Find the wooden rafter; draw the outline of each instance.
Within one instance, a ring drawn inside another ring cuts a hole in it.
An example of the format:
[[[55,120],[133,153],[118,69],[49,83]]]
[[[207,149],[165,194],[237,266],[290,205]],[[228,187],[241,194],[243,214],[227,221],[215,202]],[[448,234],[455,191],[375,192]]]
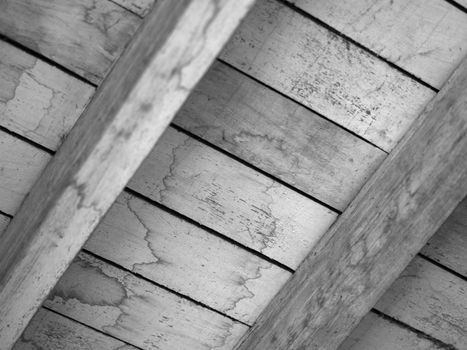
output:
[[[467,60],[464,60],[440,92],[426,108],[422,114],[341,216],[310,253],[291,279],[268,306],[238,346],[238,350],[267,349],[335,349],[339,345],[401,272],[467,193]]]
[[[177,1],[160,1],[148,16],[133,40],[108,76],[58,152],[42,174],[1,238],[0,253],[0,334],[2,349],[10,349],[32,316],[86,240],[96,225],[149,152],[172,118],[252,4],[253,0],[183,0]]]

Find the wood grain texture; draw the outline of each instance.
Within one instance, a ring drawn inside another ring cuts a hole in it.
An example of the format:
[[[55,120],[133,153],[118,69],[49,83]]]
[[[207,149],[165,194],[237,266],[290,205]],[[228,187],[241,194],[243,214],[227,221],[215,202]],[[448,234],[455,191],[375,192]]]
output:
[[[108,0],[5,0],[0,3],[0,33],[21,43],[34,51],[38,52],[96,84],[104,78],[114,60],[120,56],[125,46],[133,35],[141,22],[140,18]]]
[[[409,131],[366,184],[348,208],[312,250],[293,276],[260,316],[237,349],[335,349],[358,323],[455,208],[467,193],[467,59],[462,64],[439,93],[412,126]]]
[[[2,235],[2,245],[0,251],[0,304],[5,306],[0,310],[0,336],[7,350],[11,347],[34,313],[107,210],[146,156],[196,83],[201,77],[248,9],[252,0],[237,1],[227,0],[215,2],[208,0],[188,0],[174,3],[161,1],[146,18],[138,35],[134,38],[92,100],[57,153],[41,175],[18,212]]]
[[[12,215],[16,213],[26,195],[51,158],[49,154],[15,137],[0,130],[0,153],[1,157],[0,174],[0,211]]]
[[[172,128],[168,128],[153,150],[128,184],[130,188],[192,219],[274,259],[295,269],[311,248],[334,221],[338,214],[303,196],[223,154]]]
[[[431,90],[417,83],[382,61],[280,3],[272,0],[259,0],[222,53],[221,58],[290,97],[370,141],[386,151],[392,149],[434,94]]]
[[[376,309],[410,326],[459,349],[465,348],[467,341],[467,282],[453,275],[423,259],[416,257],[379,300],[375,306]]]
[[[451,215],[440,228],[436,234],[431,238],[421,252],[428,257],[457,272],[467,278],[467,197],[458,206]]]
[[[143,17],[148,14],[152,7],[154,6],[155,0],[110,0],[112,1],[131,11],[140,16]]]
[[[94,92],[94,88],[78,80],[50,65],[5,42],[0,41],[0,125],[50,149],[56,149],[60,144],[74,124]]]
[[[410,350],[442,350],[447,348],[422,337],[417,334],[390,321],[370,311],[362,320],[356,328],[338,348],[340,350]]]
[[[122,193],[87,242],[85,248],[92,252],[171,289],[186,295],[238,320],[251,324],[290,276],[290,273],[258,257],[152,205],[127,193]]]
[[[291,0],[295,5],[356,41],[435,87],[440,88],[467,53],[467,14],[443,0],[397,0],[393,1],[379,0],[375,1],[365,0],[320,0],[316,1],[300,0]]]
[[[15,350],[82,350],[87,349],[91,350],[95,349],[104,350],[137,350],[137,348],[105,335],[41,307],[33,318],[18,341],[13,348]]]
[[[288,99],[220,62],[216,62],[197,86],[175,118],[174,123],[292,185],[337,209],[343,210],[384,158],[386,154],[382,151],[304,108],[294,101]]]
[[[144,349],[172,350],[194,349],[192,350],[231,349],[235,343],[248,327],[179,297],[146,281],[137,278],[133,275],[111,266],[86,254],[80,253],[56,286],[51,294],[45,302],[46,306],[69,317]]]

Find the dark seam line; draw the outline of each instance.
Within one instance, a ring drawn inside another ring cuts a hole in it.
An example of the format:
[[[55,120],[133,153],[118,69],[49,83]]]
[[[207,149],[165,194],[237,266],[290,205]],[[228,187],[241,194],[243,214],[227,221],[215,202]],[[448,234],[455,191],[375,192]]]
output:
[[[200,137],[173,123],[171,123],[171,127],[203,144],[208,147],[213,149],[242,164],[256,172],[257,172],[282,185],[295,192],[296,192],[310,200],[317,203],[338,214],[343,212],[318,199],[299,189],[291,185],[286,182],[246,161],[239,157]]]
[[[280,91],[268,85],[255,77],[244,71],[234,66],[220,57],[217,60],[229,67],[254,81],[264,87],[280,95],[290,101],[302,107],[330,123],[343,130],[364,142],[378,149],[387,154],[389,154],[389,152],[385,150],[351,130],[350,130],[334,121],[330,119],[324,115],[314,110],[310,107],[303,104],[295,100],[291,97]]]
[[[432,86],[418,77],[402,68],[394,63],[388,60],[367,47],[363,45],[339,31],[334,28],[333,27],[293,4],[290,3],[286,0],[275,0],[287,7],[295,11],[306,18],[310,19],[317,24],[323,27],[359,48],[382,61],[393,68],[420,84],[436,92],[440,90]]]
[[[121,342],[132,347],[142,350],[145,350],[133,344],[121,339],[114,336],[99,329],[82,322],[76,319],[53,309],[52,308],[45,305],[42,305],[42,309],[43,308],[53,313],[61,316],[65,318],[81,325],[89,329],[91,329],[95,331],[100,334],[105,335],[105,336]]]
[[[392,323],[400,326],[409,330],[414,333],[419,337],[426,339],[432,342],[439,347],[443,349],[450,350],[456,350],[458,349],[451,344],[448,344],[429,335],[409,325],[390,316],[380,311],[373,308],[371,311],[386,320]]]
[[[207,232],[212,235],[217,237],[227,242],[252,254],[257,257],[293,274],[295,270],[284,264],[257,251],[249,247],[244,245],[229,237],[212,229],[181,213],[149,198],[142,194],[128,187],[123,190],[137,198],[146,202],[151,205],[156,207],[188,223],[193,225],[198,228]]]
[[[4,126],[0,125],[0,131],[1,131],[9,135],[26,143],[47,153],[50,155],[54,155],[56,152],[32,140],[15,132],[10,130]]]
[[[124,271],[133,275],[155,286],[179,297],[187,300],[193,303],[198,306],[216,313],[233,321],[244,325],[248,327],[252,327],[244,322],[236,319],[233,317],[225,314],[201,302],[186,295],[176,291],[172,289],[146,277],[136,272],[132,271],[121,265],[111,260],[101,257],[101,256],[90,251],[83,247],[82,251],[114,267]]]
[[[467,13],[467,8],[466,8],[462,5],[458,3],[454,0],[455,1],[451,0],[445,0],[445,1],[459,10],[465,13]]]
[[[58,63],[54,61],[40,53],[33,50],[17,41],[6,36],[0,33],[0,40],[4,41],[18,49],[25,52],[30,55],[39,60],[43,61],[49,65],[54,67],[68,75],[69,75],[78,80],[95,88],[97,88],[98,85],[90,81],[78,74]]]
[[[7,213],[2,211],[3,210],[0,210],[0,214],[9,218],[10,219],[14,218],[13,217],[13,215]]]
[[[129,12],[130,13],[140,18],[140,19],[144,19],[144,16],[141,15],[137,13],[131,9],[127,7],[126,7],[119,3],[114,0],[107,0],[109,1],[122,9]]]
[[[438,267],[463,280],[467,282],[467,277],[456,271],[431,258],[422,253],[420,253],[418,255],[425,260]]]

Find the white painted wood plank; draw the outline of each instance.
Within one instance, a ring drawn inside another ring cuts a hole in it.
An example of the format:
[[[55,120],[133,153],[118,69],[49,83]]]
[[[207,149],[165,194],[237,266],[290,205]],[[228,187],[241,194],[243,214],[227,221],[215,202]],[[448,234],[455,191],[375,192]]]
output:
[[[293,10],[273,0],[259,0],[222,53],[221,58],[240,69],[370,141],[387,151],[391,150],[434,94],[431,90],[417,83],[380,60],[346,41]]]
[[[323,206],[295,192],[242,164],[172,128],[168,128],[163,136],[127,185],[134,190],[187,216],[198,222],[219,232],[292,268],[296,268],[307,253],[336,218],[336,214]]]
[[[105,335],[46,309],[40,308],[33,318],[21,337],[12,349],[17,350],[85,350],[137,350],[137,348]]]
[[[58,69],[3,41],[0,42],[0,124],[6,128],[50,149],[57,149],[60,144],[76,121],[94,92],[94,88],[63,72]]]
[[[123,192],[85,245],[86,249],[125,268],[203,303],[221,312],[244,322],[251,324],[289,277],[290,273],[256,256],[150,204],[129,194]]]
[[[88,255],[81,253],[61,279],[45,303],[46,306],[69,317],[144,349],[171,350],[205,350],[209,349],[230,350],[239,338],[247,330],[246,326],[179,297],[150,283],[109,265]]]
[[[12,215],[16,213],[24,198],[31,188],[33,184],[46,166],[51,157],[49,154],[15,137],[0,130],[0,153],[1,157],[0,162],[0,211]]]
[[[220,62],[216,62],[197,86],[175,118],[174,123],[292,185],[337,209],[343,210],[384,158],[386,154],[382,151],[290,100]]]
[[[428,242],[421,252],[428,257],[457,272],[467,278],[467,197],[458,206],[434,236]]]
[[[453,275],[423,259],[416,257],[388,290],[380,299],[376,305],[376,309],[444,342],[460,349],[464,348],[467,343],[467,282]]]
[[[340,346],[338,350],[429,350],[440,350],[446,348],[440,346],[429,340],[420,336],[413,332],[379,316],[374,313],[370,312],[360,323],[357,327]]]
[[[130,40],[141,22],[140,18],[108,0],[37,0],[33,1],[23,0],[5,0],[0,3],[0,33],[21,43],[34,51],[38,52],[89,80],[95,83],[99,83],[108,71],[114,60],[120,56],[126,43]]]
[[[378,0],[290,0],[297,6],[390,61],[401,67],[435,87],[440,88],[467,53],[467,14],[444,0],[396,0],[392,1]]]

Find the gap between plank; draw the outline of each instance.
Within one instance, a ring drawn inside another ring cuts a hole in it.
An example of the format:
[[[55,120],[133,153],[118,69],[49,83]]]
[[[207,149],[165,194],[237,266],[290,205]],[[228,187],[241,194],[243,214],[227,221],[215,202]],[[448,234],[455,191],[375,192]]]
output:
[[[162,204],[157,202],[134,190],[128,187],[125,187],[124,191],[143,201],[168,213],[188,223],[193,225],[198,228],[207,232],[212,235],[217,237],[258,257],[280,268],[293,274],[295,270],[286,265],[259,252],[249,247],[244,245],[221,233],[200,223],[193,219],[173,209],[169,208]]]
[[[141,19],[144,19],[145,16],[143,16],[137,13],[131,9],[126,7],[119,3],[114,0],[107,0],[110,2],[124,10],[129,12],[138,17]],[[153,1],[153,5],[151,6],[155,6],[154,5],[157,0],[155,1]]]
[[[0,33],[0,40],[1,40],[7,43],[37,59],[41,60],[53,67],[65,73],[82,82],[90,85],[96,89],[98,85],[90,81],[69,69],[56,62],[40,53],[33,50],[24,45],[19,42],[4,35]]]
[[[409,72],[375,52],[371,49],[367,47],[355,40],[349,37],[345,34],[339,31],[333,27],[293,4],[290,3],[286,0],[275,0],[280,3],[312,21],[328,30],[354,45],[387,64],[391,67],[395,69],[418,83],[432,90],[437,93],[439,90],[415,75]]]
[[[452,274],[466,282],[467,282],[467,277],[456,271],[431,258],[427,256],[422,253],[419,253],[418,255],[425,260],[434,265],[446,271],[447,272]]]
[[[303,196],[310,200],[319,204],[336,213],[340,215],[343,212],[318,199],[301,190],[269,173],[265,171],[229,152],[196,135],[172,122],[171,126],[178,131],[192,138],[208,147],[213,149],[244,165],[249,168],[265,176],[274,181]]]
[[[445,0],[446,2],[455,7],[461,11],[467,14],[467,8],[466,8],[462,5],[458,3],[454,0]]]
[[[90,251],[85,248],[84,247],[81,251],[116,268],[117,268],[133,275],[157,287],[177,296],[182,299],[188,300],[198,306],[220,315],[240,324],[247,326],[248,328],[252,326],[231,316],[225,314],[203,303],[184,294],[171,289],[172,288],[167,287],[140,274],[128,269],[121,265],[112,261],[102,257]]]
[[[275,89],[275,88],[270,86],[253,76],[243,71],[220,58],[217,58],[218,61],[227,66],[231,68],[241,74],[251,79],[262,86],[280,95],[288,100],[293,102],[297,104],[303,108],[313,113],[319,117],[325,120],[348,133],[370,145],[378,149],[387,154],[389,154],[389,152],[385,150],[368,140],[367,140],[353,131],[348,129],[318,112],[309,107],[304,105],[297,101],[280,91]]]
[[[116,337],[101,330],[97,328],[95,328],[73,318],[66,315],[60,313],[56,311],[51,308],[44,305],[41,307],[55,314],[65,318],[80,325],[93,330],[100,334],[113,339],[121,342],[129,346],[136,348],[140,350],[144,350],[144,349],[126,341]]]
[[[450,344],[445,343],[425,333],[390,316],[389,316],[382,312],[373,308],[369,311],[376,314],[386,320],[403,328],[407,329],[417,335],[418,337],[426,339],[432,342],[437,346],[443,349],[450,350],[458,350],[457,348]]]

